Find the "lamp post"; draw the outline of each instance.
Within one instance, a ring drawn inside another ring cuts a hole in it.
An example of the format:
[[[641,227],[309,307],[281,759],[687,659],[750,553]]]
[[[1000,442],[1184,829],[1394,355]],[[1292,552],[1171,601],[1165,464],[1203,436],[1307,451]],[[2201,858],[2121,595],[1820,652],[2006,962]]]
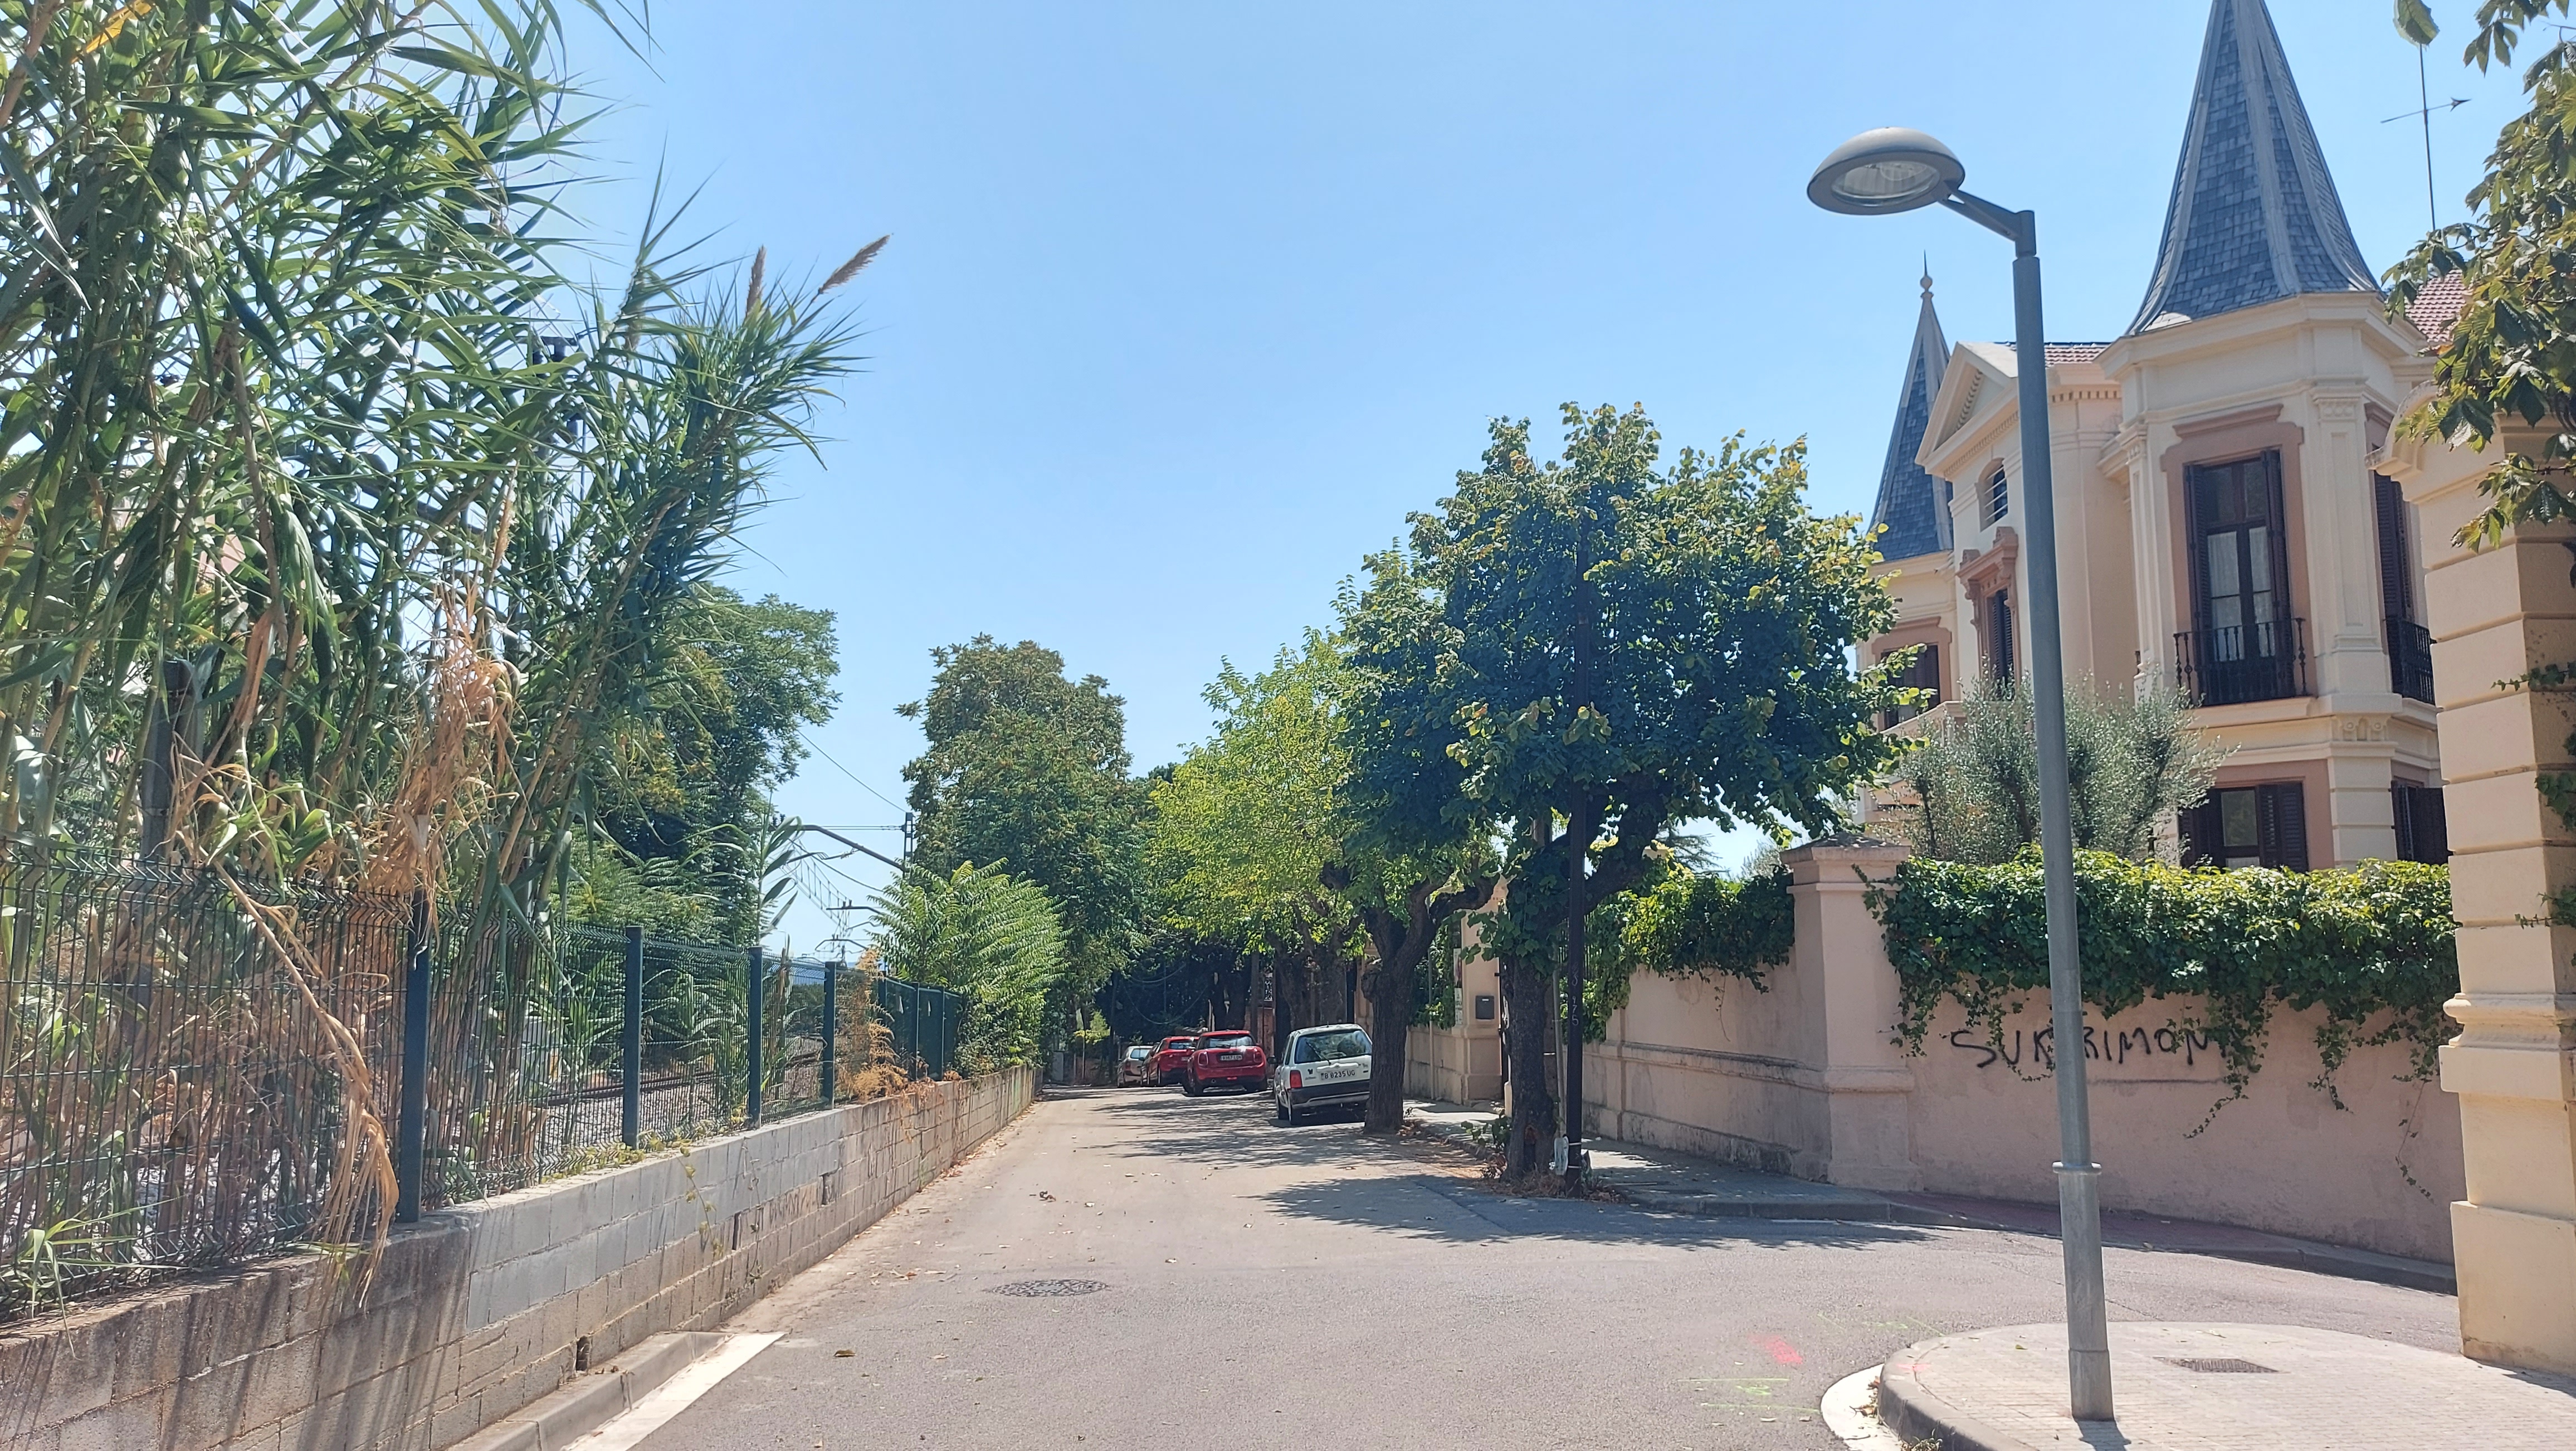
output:
[[[1939,204],[2014,242],[2018,391],[2026,515],[2030,639],[2052,1006],[2052,1031],[2061,1149],[2057,1165],[2070,1359],[2071,1409],[2075,1420],[2111,1421],[2113,1405],[2101,1247],[2098,1167],[2091,1153],[2068,775],[2064,685],[2041,283],[2034,212],[2007,210],[1963,191],[1964,166],[1944,144],[1921,132],[1902,127],[1866,131],[1836,149],[1817,169],[1808,186],[1808,197],[1825,210],[1854,215],[1892,214]]]

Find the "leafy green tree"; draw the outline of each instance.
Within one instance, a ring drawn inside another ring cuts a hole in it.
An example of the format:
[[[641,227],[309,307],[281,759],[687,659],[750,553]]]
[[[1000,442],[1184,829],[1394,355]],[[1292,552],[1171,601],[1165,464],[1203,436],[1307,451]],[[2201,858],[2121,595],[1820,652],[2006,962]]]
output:
[[[1044,1048],[1047,1007],[1068,967],[1065,935],[1052,902],[1040,886],[995,868],[964,864],[945,876],[909,870],[871,898],[877,926],[875,945],[883,968],[902,980],[948,988],[968,1000],[959,1043],[959,1070],[970,1076],[1035,1062]]]
[[[1079,1014],[1133,949],[1140,911],[1144,789],[1130,776],[1123,703],[1097,675],[1068,681],[1061,655],[1029,641],[1006,647],[984,634],[965,644],[933,650],[937,671],[927,696],[897,709],[923,726],[928,748],[904,769],[918,832],[915,860],[943,874],[975,861],[1001,867],[1045,890],[1064,923],[1070,968],[1058,981],[1054,1020],[1070,1033]]]
[[[2008,862],[2040,838],[2033,700],[2025,684],[2003,689],[1979,688],[1954,703],[1890,777],[1909,799],[1887,811],[1897,830],[1920,855],[1983,865]],[[2167,691],[2152,691],[2140,697],[2108,697],[2087,686],[2067,693],[2068,782],[2076,846],[2142,861],[2155,856],[2159,822],[2204,800],[2225,753],[2190,724],[2188,706]]]
[[[1367,587],[1346,587],[1337,602],[1342,638],[1339,747],[1346,760],[1340,844],[1326,877],[1351,902],[1370,941],[1373,960],[1368,979],[1373,1053],[1365,1132],[1385,1135],[1401,1128],[1410,1028],[1418,1016],[1424,966],[1436,945],[1453,940],[1460,916],[1489,904],[1502,870],[1485,813],[1464,794],[1464,763],[1450,749],[1449,733],[1420,728],[1440,703],[1442,657],[1454,639],[1443,618],[1439,582],[1398,550],[1370,557]]]
[[[1215,733],[1153,787],[1148,859],[1170,918],[1201,938],[1241,941],[1269,965],[1275,984],[1274,1039],[1294,1029],[1339,1017],[1339,986],[1361,961],[1359,925],[1348,902],[1326,885],[1325,873],[1338,857],[1346,826],[1340,798],[1349,767],[1337,730],[1338,662],[1331,641],[1311,631],[1301,651],[1282,650],[1267,671],[1251,676],[1228,662],[1204,695],[1219,717]]]
[[[723,586],[709,585],[679,613],[655,653],[655,674],[644,709],[613,745],[612,768],[603,773],[596,812],[607,839],[601,850],[584,852],[574,866],[584,886],[576,908],[581,919],[612,926],[634,921],[689,922],[688,937],[737,945],[757,940],[761,930],[762,827],[772,816],[771,792],[792,777],[805,752],[801,731],[828,719],[835,703],[836,645],[831,612],[804,609],[772,595],[751,603]],[[637,892],[679,894],[666,904],[640,901]],[[589,915],[611,905],[639,916],[606,918]]]
[[[2457,276],[2465,286],[2465,303],[2435,363],[2436,394],[2400,424],[2406,430],[2483,449],[2511,425],[2539,431],[2536,450],[2512,449],[2482,485],[2492,504],[2466,531],[2471,539],[2492,542],[2519,522],[2551,522],[2576,513],[2569,469],[2576,460],[2576,273],[2565,262],[2576,250],[2576,175],[2567,162],[2576,152],[2576,48],[2562,34],[2550,40],[2523,73],[2529,108],[2503,125],[2481,179],[2469,194],[2472,220],[2432,233],[2390,272],[2392,315],[2401,314],[2434,279]],[[2530,33],[2569,13],[2569,0],[2483,0],[2463,60],[2483,70],[2510,64]],[[2418,45],[2431,45],[2439,30],[2423,0],[2398,0],[2395,17],[2401,33]]]
[[[1500,958],[1512,1020],[1513,1117],[1505,1169],[1517,1177],[1537,1167],[1557,1122],[1540,1029],[1554,1014],[1574,873],[1590,865],[1582,893],[1595,904],[1644,881],[1666,829],[1683,820],[1830,829],[1844,795],[1892,765],[1897,748],[1869,725],[1900,696],[1885,666],[1854,672],[1850,645],[1887,627],[1893,612],[1857,519],[1813,517],[1805,508],[1803,447],[1686,451],[1662,466],[1659,435],[1643,412],[1566,407],[1564,456],[1544,466],[1532,459],[1527,422],[1496,421],[1481,469],[1463,473],[1436,513],[1416,517],[1408,566],[1439,613],[1430,677],[1388,729],[1434,738],[1460,767],[1461,813],[1496,827],[1510,888],[1501,907],[1484,915],[1484,948]]]

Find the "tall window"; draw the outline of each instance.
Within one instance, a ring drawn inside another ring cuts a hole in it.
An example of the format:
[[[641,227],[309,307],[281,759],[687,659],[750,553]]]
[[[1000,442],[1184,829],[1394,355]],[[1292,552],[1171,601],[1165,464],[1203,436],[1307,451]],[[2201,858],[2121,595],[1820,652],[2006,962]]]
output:
[[[1980,520],[1982,525],[1991,525],[2009,516],[2009,482],[2007,472],[1999,466],[1988,482],[1980,500]]]
[[[1998,589],[1987,597],[1983,617],[1984,651],[1988,677],[1997,685],[2010,686],[2016,678],[2014,616],[2008,590]]]
[[[2305,871],[2309,866],[2302,782],[2289,782],[2213,790],[2202,806],[2180,813],[2184,865],[2235,869],[2261,866]]]
[[[2396,782],[2392,787],[2397,854],[2400,860],[2437,864],[2449,862],[2446,815],[2442,787]]]
[[[1924,692],[1924,697],[1920,705],[1900,707],[1882,715],[1881,727],[1888,730],[1940,704],[1940,646],[1933,642],[1915,647],[1915,657],[1894,683],[1903,687]]]
[[[2398,484],[2386,476],[2372,476],[2385,636],[2393,692],[2428,704],[2434,701],[2430,633],[2415,620],[2412,585],[2413,565],[2408,543],[2406,507]]]
[[[2268,452],[2253,458],[2189,470],[2195,629],[2183,643],[2192,692],[2205,704],[2224,704],[2304,694],[2298,640],[2288,592],[2288,558],[2278,452]]]

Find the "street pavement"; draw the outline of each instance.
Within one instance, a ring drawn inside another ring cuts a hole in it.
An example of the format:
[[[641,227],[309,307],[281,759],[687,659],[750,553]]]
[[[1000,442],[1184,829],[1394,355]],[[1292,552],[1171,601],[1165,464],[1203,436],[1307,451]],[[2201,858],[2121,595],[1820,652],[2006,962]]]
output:
[[[1471,1157],[1444,1142],[1368,1142],[1349,1120],[1279,1129],[1265,1100],[1139,1089],[1056,1095],[850,1245],[759,1304],[731,1328],[784,1337],[643,1443],[645,1449],[1182,1446],[1837,1448],[1816,1407],[1831,1383],[1935,1334],[2050,1320],[2062,1313],[2058,1245],[2035,1235],[1986,1230],[1675,1216],[1622,1205],[1496,1196]],[[2110,1249],[2106,1267],[2115,1319],[2300,1324],[2456,1353],[2455,1302],[2435,1293],[2185,1254]]]

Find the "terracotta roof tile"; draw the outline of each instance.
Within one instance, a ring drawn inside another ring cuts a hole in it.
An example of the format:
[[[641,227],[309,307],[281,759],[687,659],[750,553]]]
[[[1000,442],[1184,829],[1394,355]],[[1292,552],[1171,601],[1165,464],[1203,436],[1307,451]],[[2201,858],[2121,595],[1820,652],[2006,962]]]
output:
[[[2437,349],[2446,344],[2465,306],[2467,289],[2464,274],[2452,273],[2430,278],[2405,309],[2406,315]]]

